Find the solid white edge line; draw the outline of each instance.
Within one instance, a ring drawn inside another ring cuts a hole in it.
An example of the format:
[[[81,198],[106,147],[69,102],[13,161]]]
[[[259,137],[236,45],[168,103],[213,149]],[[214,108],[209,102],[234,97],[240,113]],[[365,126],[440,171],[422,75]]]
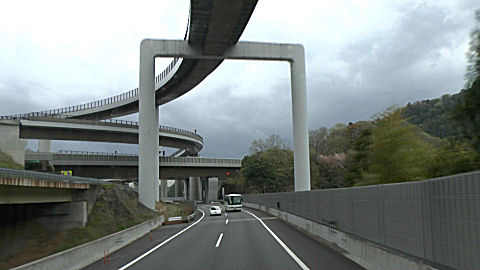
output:
[[[227,217],[225,224],[228,224],[229,221]]]
[[[137,262],[145,257],[154,251],[167,243],[173,239],[189,229],[198,223],[204,218],[205,214],[202,210],[198,209],[202,214],[202,216],[199,220],[187,227],[182,230],[174,235],[170,237],[158,245],[148,251],[135,259],[129,263],[118,269],[118,270],[122,270],[126,269]]]
[[[282,247],[295,261],[303,270],[309,270],[309,267],[306,266],[283,242],[280,238],[273,233],[270,229],[262,220],[252,213],[248,211],[244,210],[243,211],[251,215],[259,221],[264,227],[275,239]]]
[[[217,248],[218,248],[223,237],[223,233],[222,232],[219,236],[219,237],[215,246]]]

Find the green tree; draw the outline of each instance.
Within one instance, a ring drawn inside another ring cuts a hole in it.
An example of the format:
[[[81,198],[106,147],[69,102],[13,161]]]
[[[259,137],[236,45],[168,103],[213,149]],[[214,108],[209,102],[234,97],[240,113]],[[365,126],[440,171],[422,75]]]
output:
[[[287,145],[279,135],[271,135],[265,140],[259,139],[253,141],[249,149],[250,154],[255,154],[257,153],[266,151],[273,148],[284,149],[288,148]]]
[[[345,182],[345,186],[352,186],[361,181],[363,175],[368,172],[368,168],[370,164],[370,156],[369,154],[372,143],[372,135],[371,128],[366,128],[362,130],[360,135],[355,140],[353,144],[353,151],[349,152],[348,157],[349,162],[348,165],[348,172],[346,176]]]
[[[328,138],[328,150],[327,154],[331,155],[339,153],[345,153],[350,147],[350,137],[348,133],[347,126],[343,124],[339,123],[330,128]]]
[[[245,156],[242,162],[242,166],[241,173],[244,179],[245,191],[251,193],[292,191],[294,183],[293,162],[293,151],[287,148],[285,144],[278,135],[273,135],[265,140],[255,140],[250,147],[251,155]]]
[[[315,156],[319,154],[327,154],[328,152],[328,130],[326,127],[322,127],[316,130],[310,130],[309,133],[309,143],[311,151]]]
[[[246,189],[247,193],[264,193],[270,191],[274,185],[276,176],[275,171],[272,165],[266,160],[257,155],[251,157],[247,156],[242,160],[242,165],[241,174],[245,177],[245,181]]]
[[[464,99],[459,103],[457,105],[453,111],[453,116],[456,121],[460,124],[462,133],[465,139],[467,139],[471,144],[476,152],[480,155],[480,79],[473,84],[471,88],[463,90],[464,94]]]
[[[476,24],[474,28],[471,33],[470,47],[467,53],[467,59],[468,63],[465,77],[466,79],[466,85],[468,89],[473,86],[474,82],[479,80],[480,76],[480,9],[475,12],[475,18]]]
[[[433,161],[429,164],[428,169],[428,178],[452,175],[471,171],[478,169],[478,165],[476,161],[476,157],[475,153],[472,148],[468,145],[464,143],[459,143],[455,141],[444,141],[444,145],[441,147],[434,150],[433,155]]]
[[[362,184],[370,184],[389,183],[418,180],[426,178],[427,174],[427,165],[430,160],[430,151],[431,147],[425,142],[421,140],[420,130],[416,127],[408,122],[402,117],[402,113],[400,109],[391,108],[385,112],[378,115],[375,122],[375,126],[372,130],[372,143],[370,147],[369,155],[370,163],[368,167],[368,172],[364,172]]]

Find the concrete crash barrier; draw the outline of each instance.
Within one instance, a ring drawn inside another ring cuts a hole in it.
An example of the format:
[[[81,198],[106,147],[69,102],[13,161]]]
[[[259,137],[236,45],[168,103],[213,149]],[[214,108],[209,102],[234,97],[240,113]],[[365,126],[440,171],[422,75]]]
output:
[[[38,270],[69,269],[81,269],[102,258],[104,258],[105,254],[110,254],[131,243],[132,242],[145,235],[162,224],[164,220],[164,216],[161,216],[132,227],[90,242],[40,259],[14,268],[11,270],[19,270],[34,269]]]
[[[243,205],[247,207],[260,210],[268,213],[290,224],[326,244],[352,261],[369,270],[403,270],[407,269],[412,270],[438,270],[436,268],[426,265],[422,262],[412,257],[408,257],[402,254],[384,248],[376,244],[318,223],[306,219],[280,210],[252,203],[248,203],[244,202]]]

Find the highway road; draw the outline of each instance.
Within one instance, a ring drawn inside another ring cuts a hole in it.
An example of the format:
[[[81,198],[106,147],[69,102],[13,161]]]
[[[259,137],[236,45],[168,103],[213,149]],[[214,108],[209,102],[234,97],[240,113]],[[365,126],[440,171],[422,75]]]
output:
[[[302,233],[285,223],[262,212],[246,208],[241,212],[229,212],[220,216],[208,216],[208,205],[199,205],[199,211],[195,223],[164,226],[152,232],[152,241],[148,235],[110,255],[108,262],[100,260],[84,269],[230,269],[334,269],[338,270],[349,269],[364,269],[328,247]]]

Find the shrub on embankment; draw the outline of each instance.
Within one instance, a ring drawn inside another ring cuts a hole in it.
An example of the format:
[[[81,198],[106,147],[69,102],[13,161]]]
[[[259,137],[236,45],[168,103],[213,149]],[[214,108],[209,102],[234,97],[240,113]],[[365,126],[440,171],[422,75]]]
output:
[[[102,237],[138,224],[162,214],[148,209],[138,202],[138,196],[135,192],[121,189],[115,185],[105,185],[100,187],[97,195],[96,202],[89,216],[87,226],[83,228],[78,228],[65,231],[53,231],[25,217],[18,217],[7,220],[2,220],[2,225],[0,229],[0,269],[6,269],[23,264]]]

